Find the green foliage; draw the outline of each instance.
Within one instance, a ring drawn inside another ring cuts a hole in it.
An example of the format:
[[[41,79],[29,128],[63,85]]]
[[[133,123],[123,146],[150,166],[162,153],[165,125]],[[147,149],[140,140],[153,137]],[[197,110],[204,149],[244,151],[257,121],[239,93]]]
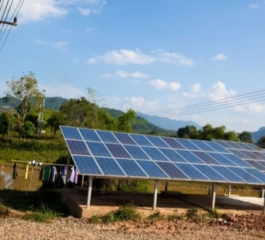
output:
[[[207,217],[212,218],[218,218],[222,217],[223,214],[219,212],[217,208],[213,208],[215,209],[209,211],[207,215]]]
[[[147,217],[147,220],[153,220],[151,221],[156,220],[163,220],[164,218],[164,216],[159,212],[155,212],[157,213],[152,214]]]
[[[186,218],[191,221],[194,222],[198,223],[203,221],[204,220],[205,220],[204,216],[200,214],[199,213],[199,209],[197,208],[191,208],[189,209],[188,209],[185,215]]]
[[[23,138],[27,138],[32,137],[35,135],[36,135],[36,128],[34,124],[35,123],[33,123],[30,121],[25,121],[24,125],[21,128],[19,132],[20,132],[20,136]]]
[[[262,148],[265,148],[265,136],[261,137],[257,142],[257,145]]]
[[[132,125],[132,120],[136,118],[136,114],[134,110],[130,109],[125,113],[123,114],[118,118],[118,131],[123,132],[133,132]]]
[[[239,138],[241,142],[252,143],[253,143],[252,138],[252,137],[251,133],[247,131],[244,131],[238,135]]]
[[[187,125],[187,126],[183,128],[179,128],[177,132],[177,136],[180,138],[199,139],[200,137],[200,132],[198,131],[197,130],[195,126],[191,126]]]
[[[132,180],[119,180],[119,185],[117,190],[121,191],[130,192],[134,192],[145,193],[149,192],[148,189],[148,185],[146,181]]]
[[[109,223],[117,221],[123,221],[136,220],[141,218],[141,217],[140,213],[137,212],[134,205],[131,203],[129,204],[118,207],[120,208],[116,211],[114,211],[102,216],[101,218],[102,222],[107,223]]]

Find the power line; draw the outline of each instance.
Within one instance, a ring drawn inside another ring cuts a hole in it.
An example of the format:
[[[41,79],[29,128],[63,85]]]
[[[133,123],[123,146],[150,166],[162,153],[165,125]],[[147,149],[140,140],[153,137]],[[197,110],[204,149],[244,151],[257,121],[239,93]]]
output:
[[[256,102],[264,101],[265,99],[265,90],[259,90],[261,91],[257,91],[245,94],[239,95],[235,97],[231,98],[224,98],[217,101],[211,101],[192,105],[184,107],[174,108],[162,110],[154,111],[150,113],[146,113],[149,114],[156,114],[156,116],[152,116],[147,119],[155,119],[161,117],[168,117],[188,115],[196,113],[198,113],[217,110],[227,108],[244,105]]]

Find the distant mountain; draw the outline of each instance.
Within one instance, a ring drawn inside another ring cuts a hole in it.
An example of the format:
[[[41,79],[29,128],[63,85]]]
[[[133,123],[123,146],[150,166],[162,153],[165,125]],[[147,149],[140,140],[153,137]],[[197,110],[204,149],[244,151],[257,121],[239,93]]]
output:
[[[261,127],[258,131],[254,132],[251,132],[252,138],[253,141],[256,142],[262,137],[265,136],[265,127]]]
[[[47,97],[45,100],[45,108],[57,110],[59,110],[60,106],[64,103],[70,100],[60,97]]]
[[[195,122],[191,121],[174,120],[167,118],[163,117],[151,116],[146,114],[140,113],[142,112],[137,112],[137,115],[145,119],[149,122],[155,125],[164,129],[177,131],[180,128],[185,127],[188,125],[192,125],[196,127],[198,129],[196,130],[201,129],[201,126]]]

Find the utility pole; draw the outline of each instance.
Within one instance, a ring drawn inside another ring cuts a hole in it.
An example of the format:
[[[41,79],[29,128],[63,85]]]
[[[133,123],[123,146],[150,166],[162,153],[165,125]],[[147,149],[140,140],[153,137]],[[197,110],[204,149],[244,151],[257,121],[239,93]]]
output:
[[[0,24],[5,24],[15,26],[17,26],[17,18],[15,17],[13,22],[4,21],[0,21]]]

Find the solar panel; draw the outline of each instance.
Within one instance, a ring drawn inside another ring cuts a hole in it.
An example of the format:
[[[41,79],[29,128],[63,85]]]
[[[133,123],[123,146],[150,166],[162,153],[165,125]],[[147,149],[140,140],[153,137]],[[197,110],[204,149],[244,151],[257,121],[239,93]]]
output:
[[[82,138],[77,128],[69,127],[62,126],[61,129],[62,132],[65,139],[71,139],[78,140],[82,140]]]
[[[61,130],[70,153],[76,166],[81,174],[93,176],[138,179],[151,179],[193,181],[199,181],[227,183],[254,184],[260,185],[265,183],[265,175],[260,171],[265,171],[265,152],[259,150],[248,144],[245,150],[239,148],[238,144],[230,144],[225,141],[219,140],[214,142],[206,141],[193,140],[135,134],[122,133],[90,129],[61,126]],[[238,154],[244,155],[246,159],[244,160],[231,152],[231,150]],[[239,143],[241,148],[246,145]],[[238,146],[238,150],[233,148]]]
[[[87,147],[85,143],[83,141],[67,140],[66,141],[66,142],[70,151],[71,154],[89,155],[90,155],[90,152],[89,152]]]
[[[192,165],[191,164],[175,163],[176,166],[184,172],[185,172],[185,174],[191,178],[191,179],[199,181],[209,181],[209,178],[208,178],[198,170]]]
[[[79,130],[84,140],[91,141],[99,142],[101,141],[95,131],[90,129],[82,129],[82,128]]]

